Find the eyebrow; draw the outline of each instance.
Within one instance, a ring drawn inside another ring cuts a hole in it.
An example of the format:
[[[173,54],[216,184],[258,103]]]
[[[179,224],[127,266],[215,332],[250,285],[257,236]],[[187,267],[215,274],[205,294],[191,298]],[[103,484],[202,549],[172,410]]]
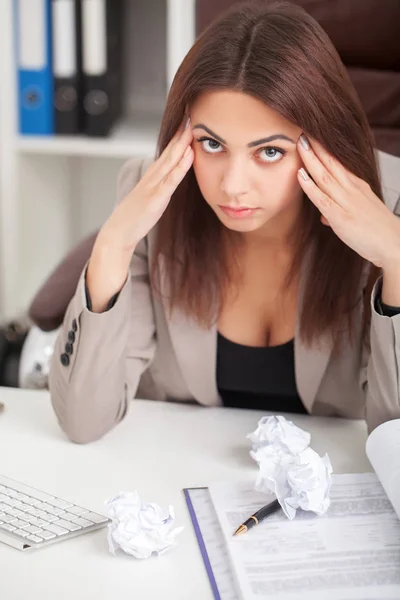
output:
[[[278,133],[267,137],[256,140],[247,144],[249,148],[257,146],[261,144],[270,142],[279,139],[285,140],[290,142],[296,144],[295,140],[287,136],[282,133]],[[226,144],[225,140],[210,130],[206,125],[200,123],[193,126],[192,129],[202,129],[222,144]]]

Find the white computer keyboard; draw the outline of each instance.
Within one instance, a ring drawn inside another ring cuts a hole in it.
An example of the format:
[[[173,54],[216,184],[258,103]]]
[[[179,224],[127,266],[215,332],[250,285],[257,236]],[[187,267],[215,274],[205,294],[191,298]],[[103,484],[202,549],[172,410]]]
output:
[[[41,547],[61,540],[70,538],[105,526],[111,521],[107,517],[89,510],[83,507],[31,487],[0,474],[0,541],[20,550],[25,550]]]

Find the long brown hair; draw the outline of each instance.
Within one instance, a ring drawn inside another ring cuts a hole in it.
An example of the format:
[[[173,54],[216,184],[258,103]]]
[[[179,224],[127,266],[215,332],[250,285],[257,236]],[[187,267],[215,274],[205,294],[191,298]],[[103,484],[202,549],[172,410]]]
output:
[[[163,151],[184,118],[185,111],[203,91],[236,90],[260,100],[318,141],[350,171],[367,182],[378,197],[383,198],[373,147],[374,142],[365,114],[345,68],[328,36],[317,22],[302,8],[289,2],[261,0],[237,2],[212,22],[198,38],[184,59],[174,78],[167,101],[158,141],[158,155]],[[178,308],[207,328],[216,320],[221,297],[229,278],[226,252],[222,239],[223,226],[203,198],[192,167],[178,188],[158,225],[156,249],[152,273],[156,276],[158,256],[163,255],[170,291],[169,301],[171,310]],[[331,229],[321,224],[319,213],[311,201],[303,201],[303,217],[298,230],[297,249],[291,273],[298,271],[304,258],[310,249],[309,277],[305,285],[303,307],[300,317],[300,336],[305,344],[315,343],[323,332],[328,332],[337,340],[346,317],[351,342],[354,308],[362,298],[364,277],[367,272],[371,284],[380,272],[341,241]],[[364,325],[368,325],[370,318],[368,293],[365,293]]]

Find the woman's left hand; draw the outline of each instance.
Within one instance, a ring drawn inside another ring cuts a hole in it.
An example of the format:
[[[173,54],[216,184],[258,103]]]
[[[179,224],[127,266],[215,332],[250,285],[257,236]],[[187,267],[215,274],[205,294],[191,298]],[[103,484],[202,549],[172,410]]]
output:
[[[322,214],[321,221],[330,226],[343,242],[364,258],[383,269],[395,266],[400,267],[400,221],[371,189],[370,185],[349,171],[335,158],[331,155],[315,140],[307,138],[310,148],[306,150],[299,139],[297,145],[306,170],[312,176],[313,180],[309,177],[305,180],[302,176],[304,169],[298,170],[298,180],[305,193]]]

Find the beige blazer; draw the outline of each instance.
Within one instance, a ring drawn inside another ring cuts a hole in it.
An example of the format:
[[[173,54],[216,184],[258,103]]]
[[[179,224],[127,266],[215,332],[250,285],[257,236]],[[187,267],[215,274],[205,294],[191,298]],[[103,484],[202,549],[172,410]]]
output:
[[[61,427],[70,439],[79,443],[89,442],[102,436],[122,419],[133,397],[161,400],[193,401],[209,407],[221,405],[216,383],[216,352],[217,334],[216,325],[206,331],[177,311],[169,320],[165,302],[154,294],[149,282],[149,272],[155,241],[154,229],[139,245],[132,259],[129,276],[112,310],[97,315],[87,310],[84,285],[84,270],[69,306],[56,343],[50,376],[51,399]],[[312,414],[367,419],[369,431],[385,420],[400,417],[399,381],[400,365],[400,315],[391,318],[379,315],[374,308],[374,299],[380,288],[381,278],[376,282],[372,295],[371,354],[356,348],[348,348],[338,357],[334,357],[328,337],[321,339],[320,348],[308,349],[299,340],[297,322],[294,346],[295,358],[295,375],[298,392],[308,412]],[[386,202],[396,213],[400,194],[400,159],[379,153]],[[119,176],[118,198],[122,199],[137,183],[150,162],[134,159],[125,164]],[[161,259],[159,288],[168,298],[168,284]],[[358,308],[358,334],[361,340],[361,330],[363,303],[361,293]],[[308,266],[304,264],[301,278],[298,315],[302,304],[302,286]],[[65,345],[72,342],[72,354],[66,354]]]

